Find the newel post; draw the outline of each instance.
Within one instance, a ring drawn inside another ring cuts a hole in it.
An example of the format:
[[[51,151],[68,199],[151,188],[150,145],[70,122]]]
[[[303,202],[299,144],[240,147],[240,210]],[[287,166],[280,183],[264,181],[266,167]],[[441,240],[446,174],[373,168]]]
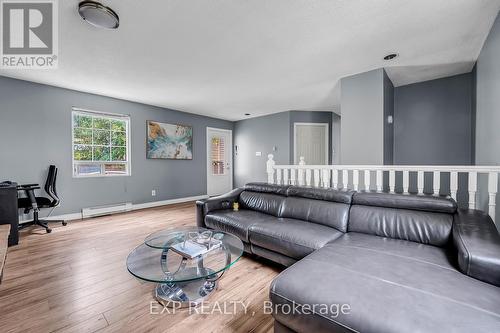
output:
[[[274,184],[274,175],[275,169],[274,171],[275,161],[272,159],[274,158],[273,154],[268,154],[268,160],[266,163],[268,178],[268,183],[270,184]]]

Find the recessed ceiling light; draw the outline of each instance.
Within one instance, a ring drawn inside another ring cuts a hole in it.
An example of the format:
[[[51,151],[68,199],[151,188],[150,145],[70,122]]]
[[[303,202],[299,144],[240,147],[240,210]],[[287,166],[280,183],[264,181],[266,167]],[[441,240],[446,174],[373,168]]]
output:
[[[246,116],[250,116],[252,114],[248,113],[243,114]]]
[[[387,60],[391,60],[397,57],[399,55],[396,53],[392,53],[387,55],[382,59],[389,61]]]
[[[81,17],[87,22],[92,25],[96,27],[108,29],[114,29],[118,28],[119,24],[119,18],[117,14],[110,8],[105,6],[98,2],[94,1],[81,1],[78,6],[78,11]]]

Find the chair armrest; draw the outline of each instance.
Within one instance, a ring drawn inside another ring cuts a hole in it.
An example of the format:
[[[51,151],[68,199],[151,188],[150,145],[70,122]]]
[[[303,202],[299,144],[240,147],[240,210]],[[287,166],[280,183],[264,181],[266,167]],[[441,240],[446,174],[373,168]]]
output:
[[[493,221],[486,213],[476,210],[458,210],[454,216],[453,229],[453,241],[458,253],[458,267],[464,274],[500,287],[500,235]]]
[[[202,200],[196,201],[196,218],[198,227],[206,227],[205,222],[205,217],[208,213],[213,211],[232,208],[232,203],[238,201],[239,196],[243,189],[244,188],[237,188],[229,192],[222,195]]]
[[[39,184],[25,184],[23,185],[19,185],[18,184],[17,189],[21,191],[30,190],[40,189],[40,188]]]

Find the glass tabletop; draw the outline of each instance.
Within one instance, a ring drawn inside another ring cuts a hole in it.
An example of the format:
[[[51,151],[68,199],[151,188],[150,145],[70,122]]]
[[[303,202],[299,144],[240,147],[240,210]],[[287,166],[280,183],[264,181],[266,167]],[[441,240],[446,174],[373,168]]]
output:
[[[154,248],[161,249],[169,248],[176,244],[183,242],[189,235],[189,234],[194,232],[198,233],[202,233],[210,229],[201,228],[193,226],[174,229],[168,229],[155,232],[146,237],[144,243],[149,246]]]
[[[224,272],[243,255],[243,243],[238,237],[223,232],[194,227],[187,227],[181,229],[165,230],[151,234],[146,238],[144,243],[135,248],[129,255],[127,259],[127,268],[132,275],[143,280],[159,283],[170,283],[191,281],[201,279],[209,279],[216,278],[218,273]],[[185,258],[172,250],[172,247],[194,237],[195,233],[220,241],[220,245],[213,250],[191,259]]]

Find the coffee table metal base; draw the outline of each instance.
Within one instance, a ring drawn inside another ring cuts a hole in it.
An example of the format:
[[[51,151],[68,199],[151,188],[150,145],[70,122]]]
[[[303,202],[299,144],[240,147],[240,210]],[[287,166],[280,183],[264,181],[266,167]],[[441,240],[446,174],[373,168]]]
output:
[[[154,292],[156,300],[161,304],[167,307],[176,308],[182,308],[196,306],[202,303],[213,291],[217,289],[217,281],[211,281],[203,279],[181,283],[162,283],[157,285]]]

